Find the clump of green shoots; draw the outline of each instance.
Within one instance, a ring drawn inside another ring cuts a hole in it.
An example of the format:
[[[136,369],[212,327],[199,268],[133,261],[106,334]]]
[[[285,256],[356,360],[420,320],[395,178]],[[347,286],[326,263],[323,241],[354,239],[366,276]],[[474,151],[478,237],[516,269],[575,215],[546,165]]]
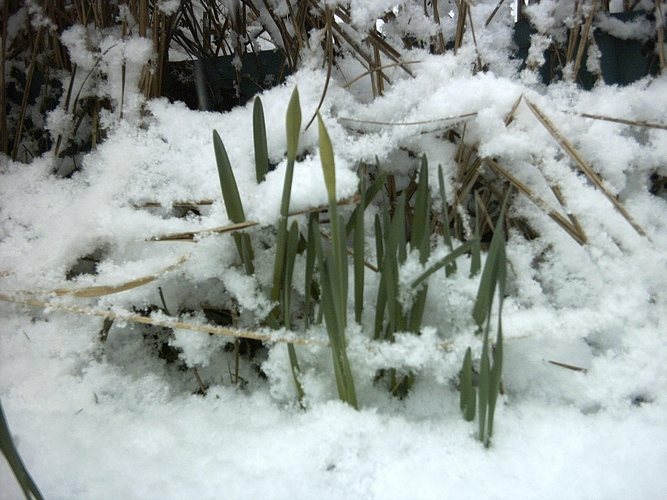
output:
[[[418,253],[419,262],[424,266],[429,259],[431,251],[431,236],[433,232],[431,213],[431,199],[428,181],[428,163],[425,155],[421,161],[418,178],[414,192],[414,201],[411,205],[404,192],[399,195],[396,201],[393,216],[389,217],[387,209],[381,217],[376,215],[375,222],[376,248],[380,278],[376,302],[374,329],[374,339],[379,340],[393,341],[396,332],[407,332],[420,334],[428,290],[427,280],[432,274],[445,266],[447,277],[456,270],[455,260],[472,249],[473,242],[467,242],[455,249],[448,230],[446,204],[444,194],[444,184],[440,183],[444,209],[444,240],[452,251],[443,258],[432,264],[413,280],[410,286],[414,291],[414,297],[408,307],[399,302],[399,268],[407,261],[408,249]],[[413,375],[409,373],[401,377],[393,370],[388,370],[390,392],[399,396],[405,396],[412,383]]]
[[[219,177],[223,198],[228,215],[230,219],[233,223],[240,223],[246,221],[245,215],[234,174],[224,145],[218,133],[214,129],[213,134],[213,141]],[[253,252],[252,244],[248,233],[233,233],[233,235],[240,258],[248,275],[254,274]]]
[[[274,264],[273,283],[270,293],[270,299],[277,304],[266,319],[268,325],[276,329],[282,326],[291,330],[290,308],[293,270],[299,237],[298,225],[293,225],[288,232],[288,215],[294,167],[298,146],[301,122],[301,114],[298,90],[295,89],[289,102],[286,117],[287,145],[287,167],[285,175],[281,205],[276,237],[276,255]],[[213,131],[214,146],[223,198],[230,220],[236,224],[246,220],[232,167],[223,144],[217,132]],[[255,148],[255,161],[257,182],[264,181],[268,168],[268,154],[263,109],[260,99],[256,97],[253,112],[253,132]],[[234,236],[239,256],[248,275],[254,274],[254,270],[252,246],[249,234],[234,232]],[[287,347],[298,398],[301,403],[304,393],[299,379],[300,375],[297,357],[294,345],[290,343]]]
[[[477,416],[479,428],[478,437],[486,447],[490,446],[493,430],[494,418],[497,399],[500,392],[503,356],[502,308],[505,291],[506,271],[505,238],[504,222],[508,196],[505,200],[497,222],[481,277],[477,297],[473,311],[473,317],[479,329],[483,334],[481,359],[479,365],[477,388],[472,377],[474,373],[471,347],[466,350],[460,377],[460,406],[466,420],[471,421]],[[498,309],[495,345],[492,347],[489,339],[491,326],[492,307],[496,290],[498,294]]]
[[[329,235],[321,231],[318,210],[308,213],[306,232],[302,235],[297,221],[289,225],[289,207],[301,126],[301,111],[298,92],[295,88],[288,106],[286,116],[287,161],[276,238],[273,277],[269,297],[276,305],[264,320],[271,328],[293,330],[296,325],[291,311],[295,293],[293,280],[296,256],[305,252],[305,278],[302,301],[303,313],[301,322],[304,329],[323,321],[328,335],[333,363],[333,371],[339,398],[356,409],[359,404],[347,350],[348,311],[350,280],[348,274],[351,266],[354,277],[352,298],[355,321],[361,325],[364,312],[364,286],[368,268],[379,274],[372,335],[375,340],[392,342],[399,331],[420,335],[428,291],[428,278],[444,267],[446,277],[457,272],[456,260],[466,254],[471,253],[471,277],[481,272],[480,284],[473,316],[483,337],[480,368],[475,370],[471,347],[466,351],[460,381],[460,404],[466,420],[479,420],[479,437],[488,447],[492,433],[496,401],[499,393],[502,364],[502,330],[500,315],[505,287],[505,238],[503,224],[507,200],[504,204],[490,245],[488,256],[482,271],[478,216],[473,238],[455,247],[451,233],[442,167],[438,168],[439,192],[442,204],[442,236],[449,253],[435,262],[430,259],[435,230],[427,158],[423,157],[409,187],[397,193],[393,179],[379,171],[367,188],[367,165],[360,165],[359,192],[355,207],[345,221],[336,193],[336,177],[333,146],[325,124],[318,113],[320,159],[328,198]],[[220,137],[214,131],[214,143],[223,196],[230,219],[235,223],[245,222],[245,216],[231,166]],[[261,99],[256,98],[253,111],[253,128],[257,182],[263,182],[268,169],[268,151]],[[387,209],[375,216],[374,227],[377,267],[365,261],[366,234],[365,211],[382,188],[396,195],[389,198]],[[412,300],[407,304],[399,300],[399,273],[410,252],[415,252],[424,270],[410,282]],[[391,367],[380,374],[389,377],[389,388],[393,395],[406,396],[414,378],[414,373],[399,373]],[[240,259],[248,275],[254,272],[250,234],[238,232],[234,234]],[[305,397],[295,345],[288,342],[287,349],[298,400],[303,406]],[[496,289],[499,295],[498,326],[494,349],[489,339],[492,305]]]
[[[329,204],[329,216],[331,227],[331,247],[325,254],[319,241],[318,255],[322,293],[322,309],[332,351],[334,371],[340,399],[357,409],[358,405],[352,372],[347,355],[345,333],[347,322],[348,271],[345,225],[342,216],[338,212],[336,193],[336,181],[333,149],[329,135],[322,119],[318,114],[320,155]]]

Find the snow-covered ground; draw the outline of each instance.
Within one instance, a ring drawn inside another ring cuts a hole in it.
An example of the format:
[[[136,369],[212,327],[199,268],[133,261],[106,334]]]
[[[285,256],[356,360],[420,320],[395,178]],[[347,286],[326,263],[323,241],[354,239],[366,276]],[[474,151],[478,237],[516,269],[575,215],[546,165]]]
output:
[[[478,283],[465,272],[447,278],[442,271],[431,277],[422,336],[399,336],[395,345],[375,346],[368,342],[374,315],[368,306],[362,324],[348,329],[350,361],[355,372],[361,408],[358,412],[337,401],[328,346],[298,346],[307,409],[297,408],[286,349],[281,343],[271,346],[261,366],[266,379],[248,363],[242,364],[243,387],[232,384],[233,354],[223,349],[230,340],[178,329],[171,344],[182,349],[183,368],[164,362],[144,339],[140,327],[116,321],[103,345],[100,341],[101,318],[59,310],[70,305],[119,312],[161,303],[158,286],[171,309],[237,300],[245,329],[271,309],[265,289],[270,286],[274,250],[256,245],[256,275],[248,278],[236,265],[236,248],[230,235],[206,235],[195,243],[146,241],[156,235],[217,227],[229,223],[220,194],[211,135],[217,129],[229,153],[248,219],[260,222],[259,235],[277,221],[285,169],[285,108],[294,87],[298,86],[305,121],[315,112],[326,76],[315,57],[282,86],[263,93],[270,159],[278,165],[259,186],[255,181],[251,104],[224,114],[190,111],[181,104],[155,99],[142,108],[139,97],[128,98],[124,121],[106,115],[110,136],[83,160],[82,170],[68,179],[54,178],[49,154],[25,166],[2,158],[0,182],[0,293],[118,284],[157,273],[158,279],[142,287],[94,299],[59,297],[50,310],[0,303],[0,398],[19,451],[46,499],[253,498],[665,498],[667,461],[667,198],[648,192],[651,172],[667,175],[667,131],[583,118],[578,112],[663,124],[667,115],[667,77],[643,80],[625,88],[601,85],[586,93],[565,82],[544,88],[501,57],[510,42],[507,28],[478,32],[480,50],[490,64],[489,73],[470,74],[476,55],[470,45],[455,55],[433,56],[419,50],[408,54],[415,79],[396,68],[387,70],[393,81],[382,98],[369,99],[367,78],[347,89],[337,72],[321,110],[335,150],[339,199],[351,196],[357,188],[356,162],[375,162],[397,173],[414,167],[416,160],[400,154],[401,148],[428,154],[433,194],[437,198],[436,164],[443,164],[448,187],[455,183],[454,146],[429,131],[468,113],[466,135],[482,155],[492,157],[551,204],[558,205],[545,180],[558,184],[589,238],[581,247],[528,199],[517,194],[510,211],[540,231],[531,242],[515,231],[508,240],[509,281],[503,319],[505,337],[504,390],[497,412],[493,445],[487,450],[475,438],[476,426],[461,419],[455,382],[466,346],[481,347],[470,315]],[[302,133],[290,208],[299,211],[327,202],[314,126]],[[526,99],[543,111],[593,166],[647,236],[641,236],[576,168],[526,105]],[[372,382],[375,371],[388,364],[417,374],[408,398],[398,401]],[[137,204],[213,199],[198,217],[174,218],[169,209],[138,209]],[[64,278],[80,257],[97,251],[102,256],[98,274]],[[0,498],[20,498],[20,492],[8,467],[0,460]],[[509,128],[502,121],[520,95],[523,100]],[[363,69],[345,60],[340,68],[349,80]],[[414,126],[380,126],[351,120],[399,123],[432,121]],[[193,365],[209,387],[205,396],[199,395]],[[366,303],[374,304],[377,285],[370,276]],[[297,261],[295,282],[303,283],[303,261]],[[318,326],[308,335],[324,340],[327,334]],[[354,2],[359,17],[375,15]]]

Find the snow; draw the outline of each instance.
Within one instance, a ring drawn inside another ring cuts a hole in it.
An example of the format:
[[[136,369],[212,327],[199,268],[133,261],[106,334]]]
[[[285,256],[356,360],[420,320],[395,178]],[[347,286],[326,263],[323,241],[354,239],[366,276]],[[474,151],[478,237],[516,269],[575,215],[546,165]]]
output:
[[[361,325],[348,326],[349,354],[361,406],[359,412],[337,401],[324,327],[316,326],[307,335],[311,344],[297,345],[307,409],[297,408],[286,346],[276,342],[259,361],[266,381],[250,363],[241,364],[242,386],[232,385],[234,361],[229,339],[178,328],[170,345],[181,349],[182,367],[158,359],[148,334],[160,332],[120,321],[111,328],[106,344],[99,342],[101,318],[0,303],[0,398],[19,451],[47,499],[249,498],[666,498],[667,332],[667,199],[648,193],[648,178],[653,171],[666,176],[667,132],[583,118],[581,112],[663,124],[667,111],[667,78],[646,79],[624,88],[601,85],[586,93],[565,82],[546,87],[519,76],[517,64],[508,61],[510,10],[499,12],[485,35],[481,27],[495,2],[477,2],[478,48],[490,72],[472,74],[477,54],[470,46],[437,57],[417,48],[405,56],[415,79],[399,68],[386,69],[393,82],[382,97],[369,99],[367,77],[346,89],[344,84],[364,69],[343,59],[320,109],[336,153],[337,197],[355,194],[357,161],[376,162],[397,173],[418,165],[405,151],[426,152],[431,164],[431,187],[437,186],[436,165],[443,164],[448,194],[455,180],[454,147],[437,136],[444,126],[465,117],[467,138],[483,155],[492,156],[554,207],[559,206],[546,181],[559,183],[569,211],[577,216],[590,241],[582,247],[525,197],[516,197],[510,209],[540,231],[531,242],[512,229],[508,243],[508,291],[503,314],[505,349],[503,384],[492,447],[486,450],[475,438],[476,427],[461,418],[455,382],[466,347],[479,356],[481,348],[470,313],[479,281],[467,276],[468,258],[459,259],[460,272],[447,278],[442,270],[431,277],[422,335],[397,334],[395,344],[372,343],[373,308],[367,306]],[[135,289],[94,299],[59,297],[52,304],[122,312],[161,303],[158,286],[171,313],[195,324],[205,318],[189,312],[202,304],[235,303],[238,326],[249,329],[273,307],[267,296],[273,265],[272,226],[277,222],[285,168],[285,108],[294,87],[298,86],[305,125],[317,108],[326,74],[312,54],[286,84],[262,94],[270,160],[277,167],[258,185],[255,179],[252,136],[252,103],[224,114],[194,111],[160,98],[144,104],[136,91],[126,90],[127,115],[111,117],[108,137],[83,159],[82,169],[67,180],[51,175],[51,153],[24,165],[2,157],[0,172],[0,293],[118,284],[157,273],[157,281]],[[236,248],[230,235],[203,235],[194,242],[150,242],[152,236],[217,227],[230,223],[221,199],[212,144],[212,130],[219,131],[233,167],[247,218],[254,221],[255,276],[247,276],[236,265]],[[508,128],[503,122],[519,95],[535,104],[583,154],[649,236],[641,237],[577,169],[523,101]],[[294,212],[327,203],[315,127],[302,131],[290,207]],[[134,38],[117,45],[101,36],[95,43],[111,49],[100,56],[99,70],[112,74],[124,61],[135,84],[149,48]],[[417,374],[409,397],[398,401],[372,380],[377,370],[390,367]],[[558,1],[526,9],[543,37],[567,15]],[[354,24],[364,27],[399,2],[350,2]],[[82,69],[97,64],[81,26],[63,34]],[[97,251],[102,257],[97,274],[64,279],[79,257]],[[171,217],[169,207],[174,201],[214,200],[199,216]],[[0,500],[21,497],[9,468],[0,460]],[[404,287],[422,268],[413,255],[400,272]],[[378,282],[367,272],[366,304],[374,304]],[[119,98],[119,81],[112,78],[99,93]],[[205,396],[200,395],[192,366],[210,385]],[[303,262],[295,270],[295,290],[303,293]],[[154,211],[134,207],[148,201],[163,205]],[[61,114],[53,113],[48,125],[56,132]]]

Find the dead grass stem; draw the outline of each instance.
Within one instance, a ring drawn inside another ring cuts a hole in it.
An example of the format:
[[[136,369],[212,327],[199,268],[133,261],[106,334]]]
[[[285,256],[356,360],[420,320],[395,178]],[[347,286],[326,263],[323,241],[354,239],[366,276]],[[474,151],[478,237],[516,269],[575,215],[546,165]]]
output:
[[[535,105],[527,99],[524,100],[531,111],[578,167],[589,179],[606,197],[639,235],[647,237],[646,232],[634,219],[613,193],[607,189],[601,177],[595,172],[590,164],[585,160],[581,154],[565,136],[560,131],[550,119]]]

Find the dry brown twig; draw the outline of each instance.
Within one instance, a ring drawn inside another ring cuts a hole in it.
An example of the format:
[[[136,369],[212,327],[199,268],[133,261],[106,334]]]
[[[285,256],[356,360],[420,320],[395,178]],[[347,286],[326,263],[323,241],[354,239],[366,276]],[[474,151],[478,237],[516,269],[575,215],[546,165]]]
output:
[[[616,197],[606,187],[601,177],[595,172],[590,164],[585,160],[581,154],[560,131],[555,125],[539,108],[526,98],[523,98],[528,107],[538,120],[547,130],[569,156],[594,185],[598,187],[617,210],[635,230],[639,235],[648,237],[645,231],[634,219]]]
[[[484,161],[495,173],[505,178],[534,204],[542,210],[563,229],[576,241],[582,245],[586,244],[587,240],[586,234],[578,223],[575,224],[571,219],[569,221],[547,202],[536,194],[517,178],[508,171],[500,166],[497,162],[488,158]],[[557,189],[552,186],[552,190]],[[568,217],[573,217],[569,213]]]
[[[153,274],[137,278],[115,285],[98,285],[75,288],[59,288],[47,291],[43,290],[24,290],[9,292],[13,295],[18,296],[54,296],[58,297],[67,296],[82,298],[94,298],[118,293],[140,287],[156,280],[177,268],[188,260],[189,256],[185,255],[180,258],[173,264]],[[5,271],[6,275],[11,274]]]
[[[259,225],[260,223],[256,221],[246,221],[237,223],[194,231],[174,233],[154,236],[146,239],[149,241],[192,241],[196,238],[206,236],[212,234],[221,234],[238,231]],[[288,216],[291,217],[316,212],[322,212],[328,210],[328,206],[322,205],[317,207],[289,212]],[[345,205],[358,204],[360,200],[360,195],[356,194],[345,199],[338,201],[338,205]]]
[[[129,313],[121,313],[90,307],[85,307],[31,298],[13,296],[0,293],[0,301],[44,309],[104,318],[109,320],[156,326],[167,328],[191,331],[225,337],[253,339],[271,343],[280,342],[286,342],[301,345],[328,345],[324,340],[300,338],[295,336],[280,336],[260,333],[252,331],[207,324],[190,323],[162,315],[145,316]]]
[[[584,113],[574,113],[579,116],[596,120],[605,121],[627,125],[640,127],[647,128],[651,128],[663,130],[667,130],[667,125],[663,124],[650,122],[624,119],[615,117],[611,117],[603,115]]]
[[[581,65],[583,58],[584,52],[588,44],[593,20],[598,8],[598,0],[593,0],[592,5],[584,23],[582,30],[581,38],[579,41],[572,77],[572,81],[576,81]]]

